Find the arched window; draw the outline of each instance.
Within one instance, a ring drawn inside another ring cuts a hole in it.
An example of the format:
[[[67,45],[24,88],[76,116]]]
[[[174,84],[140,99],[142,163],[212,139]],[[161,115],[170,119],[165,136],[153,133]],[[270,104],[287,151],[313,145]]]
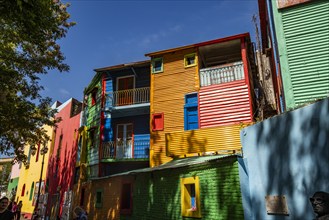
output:
[[[30,194],[29,201],[31,201],[33,197],[34,186],[34,182],[32,182],[31,189],[30,190]]]
[[[22,188],[21,196],[23,197],[25,194],[25,183]]]

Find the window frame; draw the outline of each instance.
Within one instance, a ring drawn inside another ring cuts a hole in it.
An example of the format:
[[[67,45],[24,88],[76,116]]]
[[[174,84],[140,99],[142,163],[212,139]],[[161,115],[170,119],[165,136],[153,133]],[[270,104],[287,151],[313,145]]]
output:
[[[163,131],[164,129],[164,114],[163,112],[161,113],[153,113],[152,116],[152,131]],[[156,124],[156,120],[155,122],[156,117],[159,117],[160,115],[160,120],[161,120],[159,125],[157,127]]]
[[[151,65],[151,69],[152,71],[150,72],[155,73],[160,73],[164,72],[164,68],[163,57],[155,57],[157,58],[152,58]],[[161,69],[156,71],[155,68],[155,62],[158,62],[156,61],[161,61]]]
[[[189,53],[191,54],[186,54],[184,57],[184,67],[186,68],[193,67],[197,65],[197,58],[196,53]],[[194,57],[194,63],[192,64],[187,64],[187,62],[188,58],[192,58],[190,57]]]
[[[92,106],[96,105],[97,101],[97,97],[98,87],[95,87],[95,89],[94,87],[90,93],[91,101],[91,106]]]
[[[201,214],[200,197],[200,186],[199,179],[198,175],[193,177],[189,177],[181,178],[180,184],[181,194],[181,209],[182,213],[181,213],[183,217],[190,217],[201,218]],[[195,210],[191,210],[191,208],[189,204],[191,200],[191,198],[188,190],[186,186],[191,184],[195,185],[195,198],[196,208]]]

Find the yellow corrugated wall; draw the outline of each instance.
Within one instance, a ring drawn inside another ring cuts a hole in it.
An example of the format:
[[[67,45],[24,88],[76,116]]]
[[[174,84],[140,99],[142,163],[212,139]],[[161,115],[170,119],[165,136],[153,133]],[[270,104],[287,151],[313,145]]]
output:
[[[175,157],[179,157],[184,155],[196,153],[211,152],[225,153],[227,151],[240,151],[242,147],[240,141],[240,131],[242,127],[247,125],[234,125],[222,126],[211,128],[207,128],[195,130],[183,131],[174,132],[166,134],[166,144],[168,156]]]
[[[188,54],[196,52],[194,48],[173,52],[163,55],[163,72],[161,73],[151,74],[151,115],[154,113],[164,113],[164,131],[159,131],[151,132],[150,161],[150,167],[156,166],[171,160],[171,158],[166,156],[165,141],[165,133],[170,133],[176,131],[184,131],[184,107],[185,101],[184,99],[186,94],[198,91],[199,87],[198,71],[197,66],[186,68],[184,66],[184,56]],[[152,125],[152,120],[149,124]]]

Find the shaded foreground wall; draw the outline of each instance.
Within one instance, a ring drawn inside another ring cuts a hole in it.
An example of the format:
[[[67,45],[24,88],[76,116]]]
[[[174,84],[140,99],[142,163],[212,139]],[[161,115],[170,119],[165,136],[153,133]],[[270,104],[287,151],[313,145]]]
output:
[[[241,131],[241,138],[243,147],[244,157],[242,165],[246,167],[244,176],[249,177],[249,182],[242,183],[243,187],[249,184],[249,187],[243,188],[243,192],[245,212],[245,219],[286,219],[314,219],[314,214],[309,199],[317,191],[324,191],[329,193],[329,98],[302,108],[280,115],[246,128]],[[275,196],[285,196],[288,211],[288,215],[267,214],[265,198],[266,195]]]

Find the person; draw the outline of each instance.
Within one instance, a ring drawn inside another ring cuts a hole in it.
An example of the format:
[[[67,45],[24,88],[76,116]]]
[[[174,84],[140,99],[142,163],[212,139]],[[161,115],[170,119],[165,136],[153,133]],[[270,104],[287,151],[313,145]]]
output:
[[[0,219],[3,220],[14,220],[14,214],[11,212],[12,211],[7,209],[9,203],[9,199],[6,197],[2,197],[0,200]]]
[[[314,193],[313,197],[310,198],[310,201],[312,205],[313,210],[316,215],[316,220],[329,220],[329,193],[328,193],[320,191]]]
[[[14,216],[16,216],[17,208],[17,204],[14,200],[11,211],[13,212]],[[7,209],[9,210],[8,207]]]
[[[18,220],[20,219],[22,206],[22,201],[19,201],[18,206],[17,204],[16,218]]]
[[[74,210],[73,210],[75,218],[73,219],[78,220],[88,220],[88,215],[86,211],[82,208],[78,206],[77,207],[76,206]]]

